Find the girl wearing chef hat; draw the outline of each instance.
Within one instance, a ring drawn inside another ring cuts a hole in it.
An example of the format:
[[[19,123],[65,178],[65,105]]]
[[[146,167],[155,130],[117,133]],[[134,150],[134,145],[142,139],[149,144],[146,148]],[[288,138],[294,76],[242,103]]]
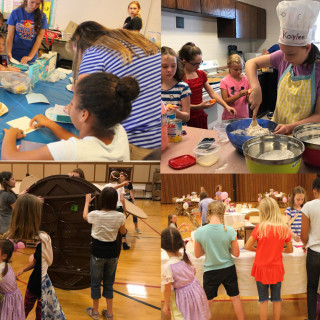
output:
[[[318,48],[313,44],[311,44],[313,28],[320,10],[320,2],[308,0],[298,0],[296,1],[281,1],[276,8],[278,17],[280,21],[280,33],[279,40],[280,50],[269,55],[265,55],[249,60],[246,64],[246,74],[252,90],[249,101],[253,110],[253,118],[256,118],[258,110],[262,100],[262,95],[260,86],[257,77],[257,72],[258,68],[271,67],[279,71],[277,103],[273,118],[278,124],[274,132],[278,134],[290,134],[296,126],[305,123],[316,122],[320,122],[320,53]]]

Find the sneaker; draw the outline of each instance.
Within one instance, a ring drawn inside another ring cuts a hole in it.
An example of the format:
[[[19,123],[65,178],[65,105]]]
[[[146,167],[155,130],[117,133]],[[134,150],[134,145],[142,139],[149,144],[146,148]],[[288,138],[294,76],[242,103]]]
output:
[[[139,228],[136,228],[135,231],[136,233],[141,234],[142,233]]]
[[[123,242],[122,245],[123,246],[123,250],[129,250],[130,248],[130,246],[125,242]]]

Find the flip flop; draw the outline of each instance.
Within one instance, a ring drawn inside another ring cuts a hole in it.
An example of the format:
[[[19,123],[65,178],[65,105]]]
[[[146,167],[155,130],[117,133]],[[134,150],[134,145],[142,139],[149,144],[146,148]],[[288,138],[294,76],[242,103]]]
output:
[[[93,308],[92,307],[88,307],[86,310],[86,312],[92,319],[96,320],[100,319],[99,314],[99,312],[95,313],[94,312]]]
[[[113,319],[113,314],[109,314],[108,315],[107,310],[104,309],[102,312],[102,315],[107,319]]]

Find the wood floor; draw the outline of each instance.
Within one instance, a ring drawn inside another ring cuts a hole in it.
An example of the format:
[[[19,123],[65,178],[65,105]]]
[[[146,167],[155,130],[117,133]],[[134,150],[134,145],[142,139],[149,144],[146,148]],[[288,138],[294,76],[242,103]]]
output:
[[[286,295],[282,296],[283,301],[282,304],[282,313],[281,320],[301,320],[307,318],[307,311],[306,294],[301,294],[297,295]],[[232,303],[227,295],[219,295],[210,308],[212,316],[211,320],[235,320],[237,319],[233,310]],[[241,299],[243,304],[246,317],[246,320],[254,320],[259,319],[259,305],[257,296],[253,297],[242,296]],[[162,204],[161,209],[161,231],[168,226],[168,222],[167,217],[170,213],[174,213],[175,206],[172,204]],[[193,226],[187,216],[178,216],[177,224],[179,225],[184,222],[188,223],[192,232]],[[272,304],[270,301],[268,308],[269,319],[272,319]],[[182,237],[185,238],[190,237],[190,232],[182,232]],[[161,319],[166,320],[170,320],[170,316],[167,316],[162,313]],[[161,306],[163,306],[163,293],[162,296],[162,301]]]
[[[139,218],[139,227],[142,233],[140,236],[134,233],[134,226],[131,215],[127,220],[125,225],[128,230],[127,240],[132,249],[125,251],[122,250],[119,260],[114,288],[114,319],[129,319],[133,320],[138,319],[160,319],[161,296],[160,287],[160,208],[161,206],[159,201],[143,200],[137,200],[137,205],[143,209],[148,215],[148,219],[141,221]],[[56,293],[65,314],[68,320],[87,320],[91,318],[84,312],[88,306],[92,306],[92,301],[90,295],[90,288],[82,290],[70,291],[62,290],[56,288]],[[101,299],[99,309],[100,312],[106,308],[105,300]]]

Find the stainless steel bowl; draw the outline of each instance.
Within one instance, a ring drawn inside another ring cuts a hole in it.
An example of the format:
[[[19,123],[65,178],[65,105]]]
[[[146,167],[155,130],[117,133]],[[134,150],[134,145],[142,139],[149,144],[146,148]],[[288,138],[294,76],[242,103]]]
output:
[[[300,159],[305,149],[304,144],[299,140],[293,137],[288,136],[284,135],[266,135],[252,138],[246,141],[243,145],[243,152],[246,158],[257,163],[267,165],[280,165],[292,163]],[[258,157],[262,154],[274,150],[289,150],[294,153],[294,157],[282,160],[271,160],[259,159]]]
[[[319,138],[320,140],[320,123],[306,123],[308,124],[303,124],[298,126],[294,128],[293,132],[293,136],[303,142],[305,146],[305,151],[303,154],[303,159],[305,162],[314,166],[320,167],[320,144],[310,143],[312,142],[306,142],[309,140],[315,138]]]

